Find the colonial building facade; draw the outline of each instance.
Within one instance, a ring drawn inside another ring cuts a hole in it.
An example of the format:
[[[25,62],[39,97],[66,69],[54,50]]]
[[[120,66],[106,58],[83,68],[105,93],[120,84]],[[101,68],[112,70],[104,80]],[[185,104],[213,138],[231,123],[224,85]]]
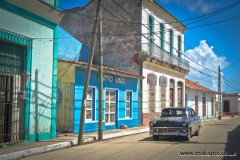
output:
[[[58,5],[58,1],[50,0],[45,0],[41,1],[37,0],[27,0],[23,1],[13,0],[0,0],[0,79],[0,146],[17,143],[23,141],[39,141],[56,137],[56,121],[55,123],[56,110],[57,60],[57,25],[63,14],[54,8],[54,6]]]
[[[196,114],[202,118],[213,118],[215,117],[215,113],[218,112],[218,107],[216,104],[216,98],[217,92],[216,92],[205,87],[201,85],[197,82],[194,82],[188,79],[186,79],[185,82],[185,101],[186,106],[191,107],[195,110]]]
[[[146,77],[146,78],[139,83],[139,116],[142,116],[143,121],[142,124],[147,125],[150,120],[158,117],[162,108],[167,107],[184,106],[185,84],[184,78],[189,71],[189,62],[183,58],[183,49],[184,34],[186,27],[156,2],[149,0],[117,0],[115,1],[107,0],[102,2],[103,32],[103,38],[102,42],[103,48],[103,62],[104,66],[129,72]],[[77,39],[82,42],[88,47],[90,47],[88,39],[91,35],[94,18],[89,18],[95,16],[96,8],[96,1],[91,1],[84,7],[77,7],[66,11],[60,25],[63,28]],[[93,60],[94,65],[98,63],[97,58],[97,50]],[[79,60],[83,59],[87,55],[81,54]],[[82,23],[77,23],[80,18]],[[80,15],[88,15],[86,16],[79,16]]]
[[[102,89],[103,97],[102,101],[103,105],[103,130],[120,129],[121,125],[129,127],[137,127],[141,121],[138,114],[138,96],[139,92],[138,87],[139,79],[143,79],[144,77],[127,72],[122,71],[106,67],[103,67],[104,74],[103,77],[103,91]],[[59,71],[63,70],[70,65],[69,69],[63,72],[59,72],[58,77],[59,77],[58,90],[58,99],[57,103],[58,109],[57,119],[59,128],[63,131],[67,131],[69,127],[72,128],[74,133],[77,134],[79,130],[80,117],[81,111],[82,97],[84,86],[84,79],[86,72],[87,63],[83,62],[76,62],[67,60],[59,59]],[[92,64],[92,69],[89,83],[87,95],[85,116],[84,129],[84,133],[91,132],[98,132],[98,105],[100,100],[98,98],[99,91],[98,82],[98,66]]]

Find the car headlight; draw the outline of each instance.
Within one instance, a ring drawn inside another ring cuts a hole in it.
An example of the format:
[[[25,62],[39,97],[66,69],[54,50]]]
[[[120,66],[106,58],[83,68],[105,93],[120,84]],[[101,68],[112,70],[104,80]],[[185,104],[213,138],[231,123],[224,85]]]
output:
[[[151,127],[155,124],[151,122],[149,124]]]
[[[187,127],[187,123],[185,122],[184,121],[181,125],[185,127],[186,125]]]

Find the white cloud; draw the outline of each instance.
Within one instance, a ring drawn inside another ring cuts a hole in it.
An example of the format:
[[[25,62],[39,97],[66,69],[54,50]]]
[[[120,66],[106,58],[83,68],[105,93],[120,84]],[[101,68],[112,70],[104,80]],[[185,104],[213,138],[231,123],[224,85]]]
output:
[[[192,2],[194,3],[187,4],[188,9],[193,12],[195,12],[199,11],[203,13],[206,13],[211,11],[214,7],[218,6],[218,4],[211,4],[206,2],[202,0],[198,0],[196,1]]]
[[[200,0],[159,0],[161,4],[162,3],[168,4],[171,3],[178,3],[183,5],[187,7],[189,11],[194,12],[208,13],[209,12],[213,10],[214,8],[219,6],[221,4],[217,3],[209,3],[208,1]]]
[[[191,69],[188,75],[189,75],[189,79],[193,79],[194,80],[192,77],[196,78],[200,80],[204,79],[206,83],[206,81],[210,82],[212,84],[209,86],[205,86],[208,87],[209,89],[216,90],[217,90],[217,79],[214,79],[206,75],[210,75],[213,77],[218,77],[217,73],[218,71],[218,66],[221,66],[221,68],[224,68],[228,66],[229,64],[230,63],[226,61],[226,57],[219,57],[214,53],[213,49],[214,47],[207,44],[206,40],[201,40],[199,44],[200,45],[196,47],[192,50],[188,50],[185,52],[186,58],[184,58],[190,62],[190,66],[195,68],[197,70]],[[194,63],[193,61],[197,62],[199,64]],[[191,60],[187,59],[190,58]],[[206,74],[201,74],[204,73]],[[201,83],[203,82],[202,80]]]

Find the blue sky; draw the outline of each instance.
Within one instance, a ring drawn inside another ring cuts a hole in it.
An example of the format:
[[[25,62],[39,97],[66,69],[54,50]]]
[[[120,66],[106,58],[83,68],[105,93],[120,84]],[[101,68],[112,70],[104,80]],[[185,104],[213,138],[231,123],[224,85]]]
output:
[[[191,65],[192,66],[202,72],[212,76],[210,77],[193,70],[192,69],[186,78],[193,80],[213,90],[217,90],[217,79],[211,77],[217,77],[217,75],[211,71],[217,72],[219,64],[221,66],[223,79],[222,91],[229,92],[240,92],[240,22],[240,2],[239,4],[216,15],[193,24],[187,24],[200,19],[195,19],[191,21],[182,22],[189,28],[185,33],[185,40],[184,38],[185,45],[184,49],[185,55],[199,64],[198,65],[189,60]],[[237,2],[237,0],[155,0],[180,21],[199,16],[211,13]],[[90,0],[60,0],[60,7],[65,9],[72,8],[79,6],[85,6]],[[194,27],[208,24],[218,22],[218,24],[211,25],[190,29]],[[226,21],[224,21],[232,17],[233,19]],[[201,67],[201,65],[206,68]]]

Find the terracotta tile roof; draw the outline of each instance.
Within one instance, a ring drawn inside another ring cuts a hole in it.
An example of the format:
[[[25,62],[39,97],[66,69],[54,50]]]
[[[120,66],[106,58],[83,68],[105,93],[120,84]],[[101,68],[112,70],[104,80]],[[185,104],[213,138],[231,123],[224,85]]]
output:
[[[185,79],[185,87],[188,88],[195,90],[203,91],[208,92],[216,93],[218,92],[209,89],[201,85],[197,82],[192,81],[188,79]]]
[[[105,67],[103,65],[103,71],[105,71],[109,73],[116,74],[124,75],[124,76],[136,78],[140,79],[144,79],[146,77],[139,75],[128,72],[123,71],[111,68]],[[88,63],[84,62],[80,62],[69,60],[62,59],[58,59],[58,61],[63,62],[69,63],[76,64],[83,68],[86,68]],[[91,67],[95,69],[98,69],[98,65],[92,64],[92,66]]]

